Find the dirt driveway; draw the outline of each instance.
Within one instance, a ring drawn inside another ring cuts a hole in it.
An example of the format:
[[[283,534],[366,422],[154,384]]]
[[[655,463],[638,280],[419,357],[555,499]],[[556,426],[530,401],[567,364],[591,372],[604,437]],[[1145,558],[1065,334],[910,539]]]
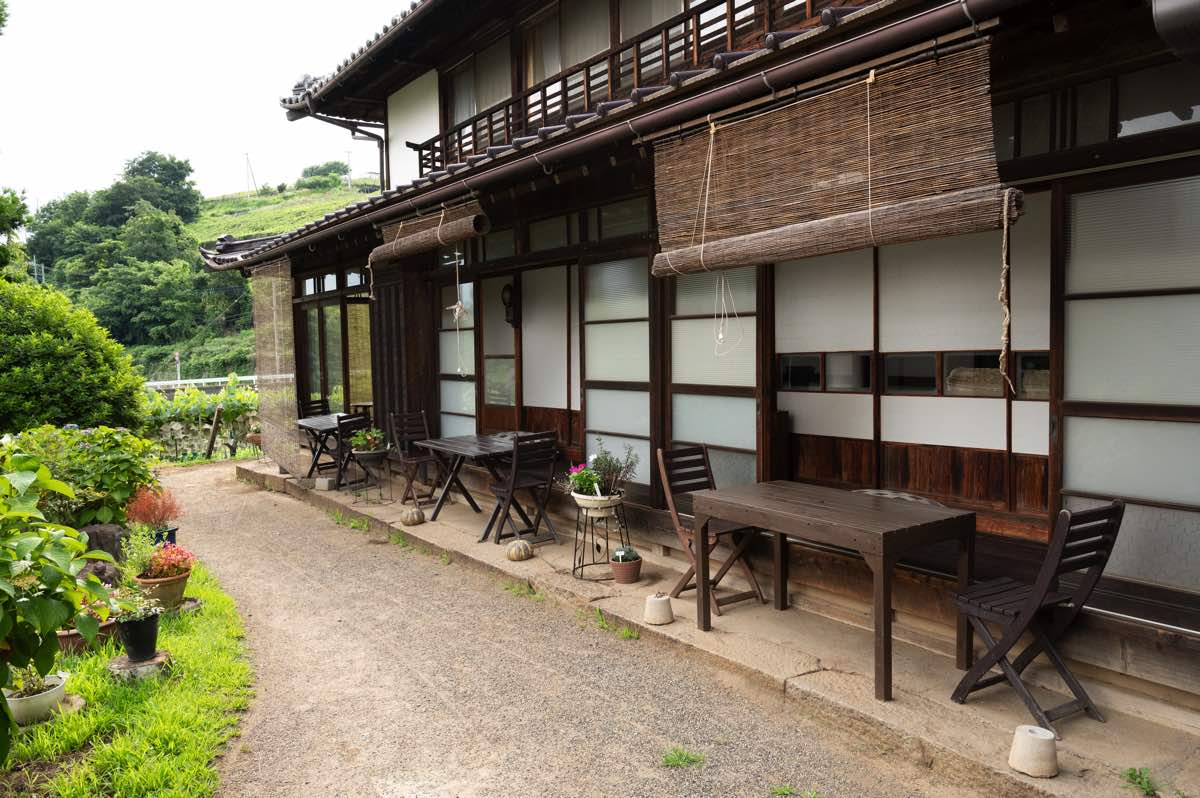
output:
[[[201,556],[236,599],[245,621],[256,672],[256,697],[222,763],[221,797],[384,796],[399,798],[537,796],[740,796],[803,795],[811,788],[824,797],[970,796],[962,788],[936,784],[928,773],[899,754],[887,755],[805,718],[799,706],[658,641],[620,639],[571,606],[516,595],[491,575],[389,543],[370,543],[366,535],[337,525],[321,512],[285,495],[261,492],[236,481],[230,464],[171,470],[164,477],[186,507],[179,540]],[[706,757],[702,765],[672,770],[661,765],[662,753],[675,745]]]

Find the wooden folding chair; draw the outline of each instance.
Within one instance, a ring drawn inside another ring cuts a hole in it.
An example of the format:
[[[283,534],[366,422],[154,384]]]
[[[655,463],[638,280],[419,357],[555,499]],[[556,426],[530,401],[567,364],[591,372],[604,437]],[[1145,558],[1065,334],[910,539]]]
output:
[[[1101,722],[1105,719],[1074,675],[1070,672],[1055,645],[1069,629],[1096,586],[1111,553],[1123,518],[1124,504],[1114,501],[1110,506],[1073,513],[1064,509],[1059,513],[1045,559],[1035,582],[1031,585],[1006,577],[980,583],[954,595],[957,609],[965,615],[989,649],[964,676],[952,694],[952,700],[963,704],[970,693],[1006,681],[1016,690],[1040,726],[1058,734],[1052,721],[1080,711]],[[1043,710],[1020,677],[1024,670],[1041,652],[1052,663],[1073,695],[1074,700]],[[1011,661],[1008,655],[1027,631],[1034,639]],[[1078,573],[1078,581],[1072,589],[1061,589],[1060,576]],[[992,635],[988,623],[1001,627],[998,638]],[[996,665],[1002,673],[985,676]]]
[[[701,490],[716,488],[706,447],[689,447],[666,451],[661,448],[657,450],[657,459],[667,504],[677,538],[691,564],[669,594],[676,599],[683,591],[696,588],[693,579],[696,569],[694,534],[689,519],[682,518],[676,507],[675,495]],[[754,573],[748,550],[759,533],[752,527],[736,526],[714,519],[708,525],[709,551],[719,543],[725,542],[732,548],[732,552],[710,581],[710,595],[714,613],[721,615],[721,606],[749,599],[757,599],[761,604],[766,602]],[[717,596],[715,589],[736,562],[752,589],[721,597]]]
[[[336,487],[340,488],[346,484],[345,479],[346,470],[354,459],[353,450],[350,440],[354,433],[371,427],[371,419],[368,414],[348,414],[341,416],[337,419],[337,432],[336,437],[337,447],[334,453],[337,461]]]
[[[557,534],[547,509],[554,478],[554,471],[559,454],[556,431],[513,436],[511,456],[497,468],[508,471],[501,480],[490,484],[490,490],[498,500],[480,541],[485,541],[495,528],[495,541],[498,545],[504,538],[529,536],[530,543],[557,541]],[[528,528],[518,530],[511,517],[511,511],[516,508],[523,518],[519,505],[514,508],[516,492],[525,490],[535,503],[536,515]],[[544,519],[548,533],[537,534]],[[506,524],[513,530],[509,533],[503,532]]]
[[[324,397],[313,399],[300,399],[299,404],[299,418],[308,418],[321,415],[328,415],[331,413],[329,400]]]
[[[435,502],[436,487],[444,480],[444,470],[442,462],[430,452],[417,446],[416,442],[430,439],[429,427],[425,410],[407,412],[394,412],[390,414],[392,432],[397,451],[399,468],[406,481],[406,486],[400,500],[402,505],[411,500],[414,506],[418,507]],[[426,496],[419,495],[415,487],[415,482],[421,466],[430,466],[436,471],[436,476]]]

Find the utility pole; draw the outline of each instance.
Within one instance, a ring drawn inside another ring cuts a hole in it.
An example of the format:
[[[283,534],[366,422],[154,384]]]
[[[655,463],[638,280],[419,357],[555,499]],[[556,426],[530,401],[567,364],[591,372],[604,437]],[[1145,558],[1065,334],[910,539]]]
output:
[[[245,152],[245,160],[247,183],[247,190],[249,194],[256,194],[258,189],[251,163],[249,154]]]
[[[350,167],[351,159],[350,161],[351,154],[351,150],[345,151],[347,168],[346,181],[347,190],[352,187],[352,171]]]
[[[174,353],[174,358],[176,370],[176,382],[181,382],[181,358],[180,353],[177,349]]]

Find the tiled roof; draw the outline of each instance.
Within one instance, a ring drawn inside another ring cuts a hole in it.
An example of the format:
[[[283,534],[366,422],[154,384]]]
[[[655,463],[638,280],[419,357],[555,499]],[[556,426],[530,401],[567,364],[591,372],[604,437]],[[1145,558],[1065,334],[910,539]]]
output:
[[[385,46],[404,29],[405,25],[414,14],[437,4],[440,0],[410,0],[409,7],[393,18],[377,33],[335,67],[333,71],[324,76],[316,77],[307,74],[301,77],[294,86],[290,95],[280,98],[280,103],[286,110],[309,111],[309,104],[334,86],[338,85],[363,64],[370,60],[370,56]]]
[[[230,269],[264,260],[271,252],[316,232],[389,205],[404,202],[415,211],[420,197],[437,187],[458,182],[466,183],[465,179],[502,160],[555,144],[602,125],[613,118],[628,118],[628,111],[701,88],[710,87],[729,69],[750,67],[780,52],[803,51],[812,40],[820,38],[829,31],[829,27],[814,27],[804,31],[766,35],[767,48],[753,51],[716,54],[712,68],[673,73],[668,85],[640,88],[629,98],[600,103],[594,111],[568,116],[563,124],[540,128],[535,134],[517,138],[511,144],[489,147],[483,152],[467,156],[464,163],[450,164],[440,171],[429,173],[413,181],[330,213],[295,230],[277,236],[249,241],[227,240],[224,248],[202,249],[201,253],[211,268]],[[893,5],[898,0],[877,0],[857,10],[850,16],[861,18],[871,16]],[[439,0],[421,0],[410,9],[409,16],[417,9],[434,4]],[[403,15],[394,20],[390,30],[407,17]],[[370,42],[359,54],[370,52]]]

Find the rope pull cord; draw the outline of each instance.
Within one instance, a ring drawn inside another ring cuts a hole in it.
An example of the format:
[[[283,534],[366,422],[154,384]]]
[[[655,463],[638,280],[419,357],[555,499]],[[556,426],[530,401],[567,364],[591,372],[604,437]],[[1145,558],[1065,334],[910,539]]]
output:
[[[461,321],[468,315],[462,296],[462,286],[460,274],[460,267],[462,259],[460,244],[456,241],[454,247],[456,302],[444,309],[450,312],[455,324],[457,356],[457,375],[461,377],[466,375],[464,362],[461,329]],[[443,204],[436,233],[439,245],[445,246],[442,232],[446,211]]]
[[[873,68],[864,82],[866,93],[866,126],[867,172],[867,193],[868,227],[871,242],[874,247],[877,243],[873,225],[873,176],[871,105],[871,91],[876,79],[876,72]]]
[[[1011,395],[1015,397],[1016,391],[1009,374],[1008,363],[1010,351],[1011,311],[1010,274],[1011,270],[1010,255],[1011,226],[1009,209],[1014,189],[1006,188],[1003,195],[1002,224],[1002,256],[1000,285],[998,297],[1003,313],[1001,343],[1001,351],[999,357],[999,369]]]

